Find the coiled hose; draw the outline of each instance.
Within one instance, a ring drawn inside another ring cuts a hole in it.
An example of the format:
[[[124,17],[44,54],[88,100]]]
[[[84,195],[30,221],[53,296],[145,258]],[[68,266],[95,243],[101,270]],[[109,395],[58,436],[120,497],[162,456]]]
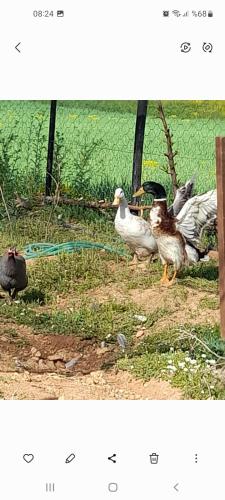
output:
[[[73,242],[69,242],[57,244],[49,243],[33,243],[25,246],[23,255],[26,260],[35,258],[51,256],[58,255],[61,253],[69,253],[76,252],[80,251],[84,249],[96,249],[105,250],[111,253],[115,253],[115,254],[129,258],[130,256],[125,251],[116,249],[110,246],[99,243],[90,242],[86,241],[75,241]]]

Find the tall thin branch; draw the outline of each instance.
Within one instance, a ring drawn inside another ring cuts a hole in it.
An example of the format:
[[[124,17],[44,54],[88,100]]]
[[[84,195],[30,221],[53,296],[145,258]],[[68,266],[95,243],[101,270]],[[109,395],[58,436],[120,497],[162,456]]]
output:
[[[178,152],[177,151],[173,151],[173,140],[172,142],[173,135],[170,131],[166,119],[163,106],[161,101],[159,101],[158,104],[158,108],[159,116],[162,122],[165,135],[167,144],[167,151],[165,154],[166,158],[167,156],[168,164],[168,169],[164,169],[171,177],[173,192],[174,197],[176,194],[177,189],[179,188],[179,184],[176,171],[176,165],[174,159]]]

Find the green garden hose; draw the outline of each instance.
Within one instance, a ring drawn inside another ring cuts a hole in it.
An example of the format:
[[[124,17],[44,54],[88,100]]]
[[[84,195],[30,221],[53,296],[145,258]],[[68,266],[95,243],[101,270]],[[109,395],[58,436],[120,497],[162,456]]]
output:
[[[116,249],[106,245],[99,243],[90,242],[84,241],[77,241],[73,242],[68,242],[59,244],[47,243],[34,243],[27,245],[24,249],[24,257],[26,260],[31,259],[42,257],[58,255],[61,253],[70,253],[80,251],[86,249],[96,249],[105,250],[111,253],[114,253],[129,258],[129,255],[125,251]]]

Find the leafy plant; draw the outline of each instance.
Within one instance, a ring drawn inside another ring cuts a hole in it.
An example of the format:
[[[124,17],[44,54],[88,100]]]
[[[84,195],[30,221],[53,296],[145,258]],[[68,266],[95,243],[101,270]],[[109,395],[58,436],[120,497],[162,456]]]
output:
[[[47,160],[47,141],[48,137],[45,129],[47,122],[47,113],[33,113],[31,117],[30,125],[28,133],[28,140],[26,145],[27,149],[26,158],[27,172],[29,176],[28,190],[27,190],[30,195],[39,191],[43,186],[44,176],[45,172],[42,168],[42,165],[45,159]]]
[[[100,139],[89,138],[87,134],[84,134],[83,137],[78,139],[77,144],[77,149],[76,154],[74,158],[74,168],[72,173],[71,171],[71,182],[73,191],[75,196],[83,196],[87,197],[90,196],[91,185],[93,182],[93,172],[91,162],[96,153],[99,149],[103,141]],[[95,171],[96,174],[96,168]]]
[[[16,189],[17,180],[16,167],[20,159],[21,151],[21,143],[17,134],[17,130],[18,122],[15,123],[7,134],[3,129],[0,129],[0,184],[5,197],[7,198],[11,197],[13,193]]]

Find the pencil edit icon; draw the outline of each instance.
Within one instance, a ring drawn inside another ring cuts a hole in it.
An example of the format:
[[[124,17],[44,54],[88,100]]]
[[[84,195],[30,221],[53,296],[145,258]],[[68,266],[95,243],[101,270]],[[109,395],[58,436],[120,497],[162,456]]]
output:
[[[65,463],[67,464],[72,462],[75,458],[75,454],[73,453],[72,453],[66,458]]]

